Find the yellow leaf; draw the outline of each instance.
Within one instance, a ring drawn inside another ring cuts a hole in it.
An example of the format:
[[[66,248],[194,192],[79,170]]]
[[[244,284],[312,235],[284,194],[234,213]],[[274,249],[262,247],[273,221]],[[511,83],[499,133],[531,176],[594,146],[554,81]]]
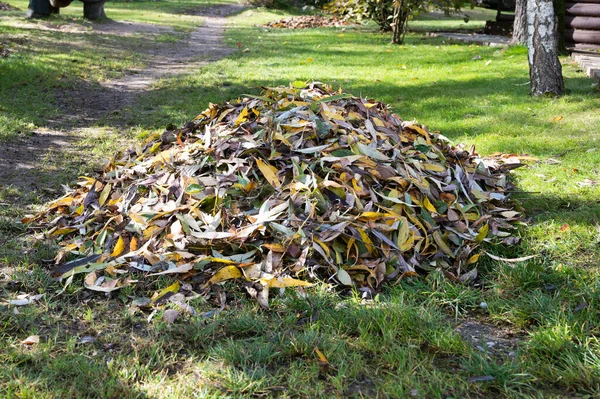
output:
[[[473,264],[477,262],[481,254],[481,253],[471,256],[467,261],[466,264],[467,265]]]
[[[323,110],[322,112],[322,116],[323,115],[330,119],[345,121],[345,120],[344,116],[335,112],[327,110]]]
[[[229,265],[234,265],[238,263],[230,259],[214,257],[205,257],[207,258],[202,258],[201,261],[215,263],[221,263]]]
[[[154,157],[152,163],[171,163],[174,154],[172,149],[168,149],[161,152]]]
[[[431,144],[430,139],[429,133],[425,130],[419,126],[415,124],[413,124],[406,127],[409,129],[415,131],[425,137],[426,139],[427,144]]]
[[[439,230],[435,230],[432,234],[435,241],[440,249],[447,255],[454,258],[454,254],[447,244],[443,236]]]
[[[149,153],[153,154],[157,152],[159,149],[162,143],[162,142],[159,141],[152,145],[153,146],[149,149]]]
[[[58,207],[63,206],[67,206],[71,205],[74,200],[74,198],[70,196],[63,198],[57,200],[50,204],[48,208],[49,210]]]
[[[73,213],[73,214],[78,216],[82,214],[85,209],[83,204],[81,204]]]
[[[306,281],[296,279],[288,277],[283,277],[281,278],[261,279],[261,283],[270,287],[271,288],[284,288],[301,286],[305,286],[310,287],[314,285]]]
[[[178,292],[180,288],[180,284],[178,281],[173,284],[167,287],[159,292],[153,296],[150,306],[154,305],[158,302],[166,295],[171,294],[170,296]]]
[[[147,229],[143,231],[143,236],[144,240],[148,240],[153,237],[157,235],[164,230],[163,229],[163,228],[156,225],[152,225],[147,228]]]
[[[134,213],[130,213],[129,216],[132,220],[139,224],[144,225],[146,225],[147,221],[141,214]]]
[[[281,244],[277,243],[271,244],[268,243],[266,244],[261,245],[274,252],[281,253],[282,253],[286,252],[286,248]]]
[[[235,126],[238,126],[243,123],[247,121],[248,111],[247,107],[246,109],[245,107],[240,113],[238,117],[235,122]]]
[[[489,225],[486,223],[479,231],[474,241],[476,242],[474,243],[481,243],[486,237],[489,229]]]
[[[255,189],[256,187],[256,183],[253,181],[251,181],[242,188],[244,192],[248,193]]]
[[[288,146],[288,147],[292,147],[292,144],[288,141],[286,137],[285,137],[279,132],[275,132],[274,136],[273,137],[274,140],[278,140],[282,142]]]
[[[139,243],[138,238],[134,236],[131,240],[130,243],[130,251],[134,251],[138,249]]]
[[[563,119],[563,116],[557,116],[555,117],[554,117],[553,121],[556,122],[558,122]]]
[[[125,248],[125,244],[124,240],[120,235],[119,238],[114,248],[112,253],[109,255],[112,257],[116,257],[120,255],[124,250]]]
[[[106,184],[103,189],[100,195],[99,200],[99,205],[102,206],[106,201],[110,193],[112,186],[111,184]]]
[[[211,285],[219,283],[226,280],[238,278],[242,277],[242,273],[238,267],[234,266],[226,266],[213,275],[210,279],[205,285],[205,287]]]
[[[106,268],[105,271],[105,273],[107,273],[112,276],[115,276],[117,272],[118,269],[112,265],[109,264]]]
[[[427,196],[425,196],[423,201],[422,203],[426,210],[433,213],[437,213],[437,211],[435,207],[431,203]]]
[[[402,249],[402,247],[408,239],[410,234],[410,230],[408,225],[408,221],[406,218],[402,217],[400,218],[401,222],[398,232],[397,246]]]
[[[385,127],[385,123],[381,120],[378,118],[373,118],[371,119],[374,125],[380,127]]]
[[[86,182],[80,182],[77,184],[83,187],[87,187],[92,186],[96,183],[96,179],[91,177],[85,176],[78,176],[78,178],[85,181]]]
[[[317,355],[319,358],[320,362],[325,363],[329,363],[327,358],[324,355],[318,348],[319,347],[315,347],[315,351]]]
[[[417,217],[410,212],[406,212],[406,214],[412,223],[423,232],[426,238],[427,236],[427,230],[429,229],[426,229]]]
[[[376,212],[364,212],[358,217],[362,219],[373,220],[377,220],[386,217],[392,217],[392,215],[386,213]]]
[[[446,170],[447,169],[440,164],[424,163],[420,165],[423,169],[432,171],[437,172],[445,172]]]
[[[331,257],[331,255],[329,247],[322,242],[316,238],[313,237],[313,241],[314,241],[319,244],[329,258]]]
[[[358,195],[366,195],[367,193],[363,188],[359,186],[358,182],[354,177],[352,180],[352,185],[355,191]]]
[[[413,235],[410,235],[406,241],[400,246],[400,250],[403,252],[410,250],[413,247],[415,239],[414,233]]]
[[[356,255],[358,256],[358,250],[356,250],[356,242],[355,238],[351,237],[348,241],[347,243],[346,252],[346,258],[350,258],[350,254],[352,250],[355,249],[355,250]]]
[[[371,255],[376,255],[376,249],[372,241],[366,232],[362,229],[357,229],[361,237],[361,239],[363,243]]]
[[[77,230],[78,229],[72,228],[61,228],[63,229],[58,229],[54,231],[51,233],[53,236],[57,236],[64,235],[71,233]]]
[[[266,179],[275,189],[279,189],[281,187],[281,183],[279,179],[276,174],[277,169],[262,160],[261,158],[256,159],[256,163],[261,172]]]

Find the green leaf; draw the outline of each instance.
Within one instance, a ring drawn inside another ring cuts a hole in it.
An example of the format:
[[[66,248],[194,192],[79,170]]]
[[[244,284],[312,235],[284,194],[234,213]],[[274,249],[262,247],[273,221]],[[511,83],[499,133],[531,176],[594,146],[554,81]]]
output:
[[[337,279],[343,284],[347,286],[352,286],[353,284],[351,276],[349,275],[347,271],[341,268],[339,268],[337,272]]]

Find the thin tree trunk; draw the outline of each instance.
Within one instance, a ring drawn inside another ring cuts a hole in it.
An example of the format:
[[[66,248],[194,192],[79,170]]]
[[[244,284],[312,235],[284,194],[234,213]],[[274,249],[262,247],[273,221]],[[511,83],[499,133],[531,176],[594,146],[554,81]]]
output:
[[[511,42],[511,44],[527,44],[527,0],[516,0],[515,11],[515,17]]]
[[[552,0],[527,0],[528,43],[528,56],[530,72],[530,94],[536,96],[548,93],[559,95],[564,94],[564,84],[562,74],[562,68],[558,56],[557,27]]]
[[[392,30],[392,44],[402,44],[404,37],[406,33],[406,23],[410,12],[402,0],[398,0],[396,4],[393,9],[393,13],[391,26]]]

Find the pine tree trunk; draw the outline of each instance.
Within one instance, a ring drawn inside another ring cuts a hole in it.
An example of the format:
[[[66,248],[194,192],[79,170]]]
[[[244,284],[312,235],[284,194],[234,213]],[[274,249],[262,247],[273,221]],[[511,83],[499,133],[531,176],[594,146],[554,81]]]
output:
[[[516,0],[515,13],[515,17],[511,42],[511,44],[527,44],[527,0]]]
[[[564,84],[562,74],[562,68],[558,56],[557,27],[552,0],[527,0],[528,46],[528,56],[530,72],[530,94],[536,96],[548,93],[559,95],[564,94]]]

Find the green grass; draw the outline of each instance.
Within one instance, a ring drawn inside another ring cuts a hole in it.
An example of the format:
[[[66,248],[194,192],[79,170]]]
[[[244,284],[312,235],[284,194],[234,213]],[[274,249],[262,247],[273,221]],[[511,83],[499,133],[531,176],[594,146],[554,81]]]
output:
[[[9,0],[8,3],[23,11],[0,12],[0,45],[6,45],[11,51],[9,58],[0,58],[0,142],[21,134],[29,133],[37,126],[44,126],[47,120],[58,116],[55,93],[68,91],[86,81],[92,90],[98,82],[117,78],[130,69],[141,68],[149,61],[152,50],[172,45],[186,38],[193,28],[202,24],[202,17],[192,14],[203,8],[228,2],[222,1],[204,0],[200,2],[191,0],[145,1],[112,1],[106,4],[105,9],[109,18],[124,24],[136,23],[157,25],[165,31],[125,36],[111,33],[101,35],[91,34],[95,26],[101,28],[107,21],[90,22],[83,19],[83,3],[76,1],[61,10],[60,14],[37,20],[24,20],[24,13],[29,2],[25,0]]]
[[[131,48],[147,48],[144,38],[91,35],[87,33],[69,33],[16,27],[13,23],[20,21],[16,16],[4,19],[0,19],[0,42],[8,43],[12,51],[8,58],[0,58],[0,141],[31,131],[37,126],[46,126],[47,121],[58,116],[57,96],[78,88],[84,83],[93,88],[99,81],[111,79],[122,75],[124,71],[144,65],[141,56],[133,52]],[[36,21],[34,27],[41,22]]]
[[[80,149],[85,156],[113,151],[120,135],[144,135],[193,118],[211,102],[218,102],[294,80],[316,80],[331,83],[355,94],[382,100],[405,120],[416,119],[459,143],[474,144],[481,153],[525,153],[540,159],[515,172],[518,198],[529,218],[529,227],[521,229],[522,244],[513,248],[491,247],[486,250],[505,257],[539,254],[537,258],[511,266],[485,258],[478,267],[481,278],[474,287],[452,283],[438,273],[388,286],[375,300],[362,300],[358,292],[336,292],[323,283],[309,293],[309,302],[290,291],[274,298],[272,311],[263,311],[229,283],[226,309],[214,317],[186,316],[170,326],[161,320],[162,310],[148,323],[148,313],[134,313],[128,306],[134,296],[146,296],[170,283],[166,278],[106,297],[82,290],[77,280],[60,296],[61,286],[47,277],[42,266],[54,254],[51,245],[35,243],[16,219],[52,194],[3,187],[0,193],[0,299],[22,292],[47,294],[39,303],[17,309],[0,305],[0,397],[88,398],[288,397],[551,398],[600,397],[600,273],[600,187],[577,185],[587,179],[600,180],[600,104],[598,86],[584,76],[568,58],[562,58],[567,94],[560,98],[530,98],[525,48],[502,49],[451,43],[410,32],[403,46],[389,46],[389,37],[369,27],[292,31],[259,28],[255,25],[284,16],[281,12],[253,10],[232,18],[226,40],[241,51],[187,76],[163,80],[153,87],[127,115],[133,126],[98,142],[91,137]],[[79,55],[83,68],[74,68],[56,47],[36,53],[32,48],[43,44],[41,35],[31,33],[32,49],[23,47],[0,66],[12,65],[6,81],[37,76],[47,79],[61,69],[70,86],[82,83],[81,71],[92,71],[92,62]],[[17,106],[0,100],[0,113],[14,132],[33,122],[43,127],[46,115],[26,104],[36,93],[25,84]],[[469,337],[478,332],[455,329],[467,321],[505,335],[514,343],[501,350],[486,347],[492,335],[473,345]],[[128,67],[104,52],[113,69],[88,73],[92,80],[109,79]],[[217,297],[191,302],[199,314],[219,307]],[[107,3],[144,10],[163,2]],[[18,343],[33,333],[41,336],[41,343],[29,349]],[[63,87],[60,81],[43,94],[49,103]],[[425,17],[422,24],[436,28],[450,23]],[[0,18],[0,28],[13,36],[30,34],[7,27]],[[327,357],[330,366],[320,366],[315,347]],[[66,181],[82,171],[64,166]],[[94,335],[95,343],[77,344],[78,338]],[[469,380],[474,377],[486,377],[487,381]],[[114,129],[109,119],[103,128]],[[57,181],[47,183],[57,190]]]
[[[189,31],[195,27],[201,18],[192,14],[202,7],[209,7],[216,4],[236,3],[236,0],[169,0],[143,1],[111,0],[105,4],[105,11],[109,20],[145,23],[166,26]],[[89,26],[91,22],[82,21],[83,13],[83,2],[73,1],[69,6],[60,9],[60,16],[52,16],[48,19],[56,24],[75,23]],[[6,2],[21,9],[26,11],[29,0],[8,0]],[[24,13],[16,11],[9,14],[13,15],[20,15]]]
[[[466,8],[464,10],[446,15],[440,11],[434,11],[419,15],[408,23],[408,29],[413,32],[432,31],[469,31],[482,30],[485,26],[487,20],[495,20],[497,11],[483,8],[476,8],[472,9]]]

